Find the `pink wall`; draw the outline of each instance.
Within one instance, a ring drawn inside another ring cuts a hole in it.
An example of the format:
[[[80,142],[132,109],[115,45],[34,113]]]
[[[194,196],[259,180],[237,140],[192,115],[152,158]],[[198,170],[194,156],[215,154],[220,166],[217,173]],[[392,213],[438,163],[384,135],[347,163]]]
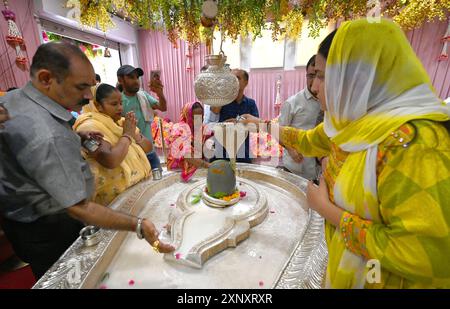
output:
[[[5,90],[11,87],[22,87],[29,79],[29,71],[24,71],[18,68],[15,62],[16,53],[14,49],[7,44],[5,37],[8,32],[7,23],[2,14],[0,16],[0,28],[1,32],[0,45],[0,90]],[[38,27],[33,17],[34,9],[33,0],[22,0],[20,1],[9,1],[9,9],[13,11],[16,15],[16,23],[21,31],[25,41],[26,47],[25,56],[28,57],[29,63],[31,63],[31,59],[40,43]],[[4,10],[4,6],[0,5],[1,10]]]
[[[140,31],[139,35],[140,55],[143,68],[146,73],[144,79],[147,83],[150,70],[155,69],[158,65],[163,69],[162,78],[165,85],[165,91],[169,106],[167,116],[174,121],[178,119],[181,108],[184,103],[195,99],[193,83],[194,78],[203,64],[206,51],[204,46],[193,52],[193,69],[190,73],[185,70],[186,65],[185,48],[184,42],[179,41],[179,49],[174,49],[164,34],[147,31]],[[306,84],[306,69],[302,67],[292,71],[285,71],[281,69],[251,70],[249,84],[246,90],[246,95],[256,100],[262,118],[272,118],[276,117],[273,105],[276,97],[276,80],[281,74],[282,80],[281,94],[283,101],[304,88]],[[442,46],[440,39],[445,34],[447,27],[447,22],[438,22],[426,24],[421,28],[412,31],[407,34],[414,49],[422,61],[432,80],[438,94],[444,99],[450,96],[450,76],[449,71],[450,61],[438,61]]]
[[[450,74],[448,74],[450,67],[450,61],[438,61],[438,58],[441,52],[443,46],[440,40],[445,35],[448,24],[448,20],[443,22],[427,23],[423,27],[409,32],[407,36],[411,43],[414,49],[424,65],[436,90],[436,93],[443,99],[450,97]]]

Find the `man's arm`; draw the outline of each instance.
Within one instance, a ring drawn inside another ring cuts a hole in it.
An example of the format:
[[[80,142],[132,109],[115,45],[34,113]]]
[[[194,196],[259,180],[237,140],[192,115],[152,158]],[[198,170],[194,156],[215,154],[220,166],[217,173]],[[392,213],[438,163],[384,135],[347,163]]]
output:
[[[54,137],[47,137],[22,147],[11,147],[12,152],[16,155],[19,164],[30,177],[35,180],[44,191],[56,201],[53,207],[68,211],[69,215],[83,222],[105,228],[129,231],[135,230],[137,221],[134,217],[114,211],[104,206],[90,202],[85,202],[89,197],[87,179],[92,178],[89,168],[80,158],[80,145],[74,142],[73,138],[69,136],[56,136]],[[154,244],[156,231],[153,224],[148,220],[144,220],[143,227],[144,236],[150,244]],[[158,247],[161,252],[169,252],[174,248],[160,243]],[[22,134],[29,135],[25,129]]]
[[[136,231],[138,220],[138,218],[127,214],[116,211],[104,206],[91,202],[82,201],[82,202],[68,208],[67,209],[68,214],[75,219],[81,221],[90,225],[94,225],[102,228],[116,230],[127,231],[132,232]],[[142,232],[144,237],[150,245],[154,245],[156,241],[158,241],[159,232],[151,221],[145,218],[142,223]],[[175,249],[170,245],[159,242],[157,246],[159,252],[164,253],[172,252]]]

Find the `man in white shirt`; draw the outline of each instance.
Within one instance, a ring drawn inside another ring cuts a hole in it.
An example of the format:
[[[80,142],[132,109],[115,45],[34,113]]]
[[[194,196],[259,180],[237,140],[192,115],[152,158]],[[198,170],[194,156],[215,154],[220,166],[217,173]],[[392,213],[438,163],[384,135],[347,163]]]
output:
[[[320,111],[320,106],[317,100],[315,93],[311,91],[312,84],[315,77],[315,55],[308,62],[306,69],[307,69],[307,88],[290,97],[282,106],[279,122],[281,126],[286,126],[298,128],[306,130],[314,128]],[[284,168],[293,173],[310,180],[316,179],[317,174],[317,164],[315,158],[305,158],[293,149],[284,148],[283,161]]]
[[[212,106],[204,104],[204,120],[203,122],[204,124],[217,123],[219,122],[220,114],[213,111],[215,109],[210,107]]]

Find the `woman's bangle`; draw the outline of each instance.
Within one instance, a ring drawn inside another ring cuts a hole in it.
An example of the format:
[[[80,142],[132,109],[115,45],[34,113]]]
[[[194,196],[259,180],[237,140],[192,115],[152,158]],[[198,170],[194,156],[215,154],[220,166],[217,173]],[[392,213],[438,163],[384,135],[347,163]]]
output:
[[[124,137],[127,138],[130,142],[131,145],[133,142],[133,140],[131,136],[127,134],[124,134],[120,137]]]

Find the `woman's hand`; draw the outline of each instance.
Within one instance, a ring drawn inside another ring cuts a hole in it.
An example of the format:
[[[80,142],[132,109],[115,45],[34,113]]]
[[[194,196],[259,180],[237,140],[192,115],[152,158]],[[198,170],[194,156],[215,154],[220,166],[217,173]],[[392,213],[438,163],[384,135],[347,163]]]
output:
[[[319,186],[315,185],[312,181],[309,181],[307,188],[307,200],[310,207],[311,208],[321,214],[323,209],[330,203],[327,185],[326,184],[322,176],[321,175]]]
[[[339,207],[330,201],[327,186],[322,176],[320,178],[319,186],[315,185],[312,181],[309,182],[307,188],[307,200],[310,208],[314,210],[336,227],[339,227],[341,218],[344,211]]]
[[[129,135],[129,136],[135,138],[137,120],[136,119],[134,112],[128,112],[125,116],[125,120],[123,126],[123,133]]]

